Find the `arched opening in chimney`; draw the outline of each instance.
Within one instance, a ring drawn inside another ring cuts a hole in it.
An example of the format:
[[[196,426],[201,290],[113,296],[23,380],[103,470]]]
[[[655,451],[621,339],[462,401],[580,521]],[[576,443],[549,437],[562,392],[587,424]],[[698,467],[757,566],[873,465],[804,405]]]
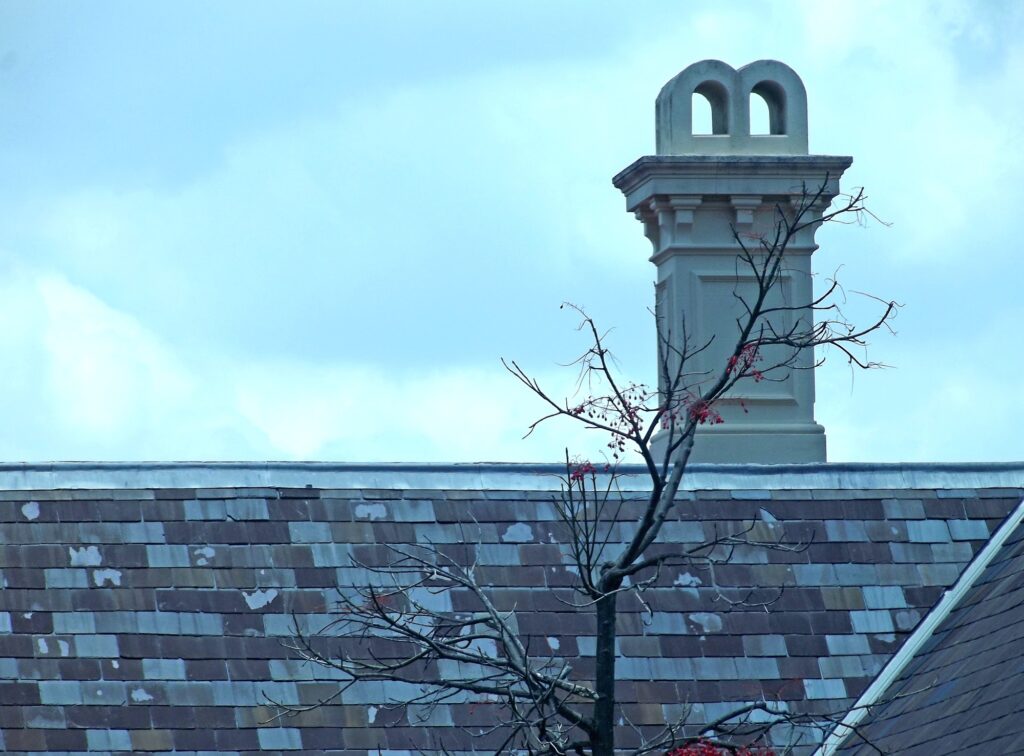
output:
[[[724,86],[720,82],[709,81],[701,84],[695,88],[691,102],[691,134],[696,135],[723,135],[728,133],[728,121],[727,110],[728,94]]]
[[[757,136],[768,135],[772,133],[770,129],[770,114],[768,105],[763,97],[751,91],[749,99],[750,133],[753,136]]]
[[[786,100],[785,91],[781,85],[773,81],[766,80],[757,84],[752,88],[750,96],[750,135],[783,135],[787,134],[786,121]]]

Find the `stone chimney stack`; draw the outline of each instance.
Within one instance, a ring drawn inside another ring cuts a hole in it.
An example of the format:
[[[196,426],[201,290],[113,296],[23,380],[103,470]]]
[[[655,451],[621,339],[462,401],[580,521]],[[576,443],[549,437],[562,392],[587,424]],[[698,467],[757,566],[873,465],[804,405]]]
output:
[[[824,185],[824,194],[812,211],[817,218],[839,191],[839,178],[852,162],[850,157],[808,155],[807,94],[797,73],[779,61],[761,60],[736,70],[721,61],[707,60],[692,64],[663,86],[656,103],[656,155],[641,157],[612,180],[626,196],[627,208],[643,223],[645,234],[654,246],[651,260],[657,267],[656,314],[659,327],[679,347],[685,329],[690,345],[712,343],[688,364],[688,374],[717,374],[726,363],[739,335],[736,319],[744,312],[736,295],[753,286],[751,271],[738,261],[739,246],[733,232],[754,238],[772,231],[779,208],[790,208]],[[725,422],[700,427],[694,447],[693,462],[766,463],[822,462],[826,459],[825,432],[814,420],[814,356],[805,351],[791,370],[774,372],[773,380],[740,382],[716,407]],[[800,234],[787,248],[777,304],[802,307],[812,301],[811,255],[816,249],[813,227]],[[692,133],[692,101],[695,94],[707,98],[712,112],[711,134]],[[763,97],[769,112],[769,134],[750,134],[750,96]],[[784,313],[788,324],[813,321],[813,313],[807,307]]]

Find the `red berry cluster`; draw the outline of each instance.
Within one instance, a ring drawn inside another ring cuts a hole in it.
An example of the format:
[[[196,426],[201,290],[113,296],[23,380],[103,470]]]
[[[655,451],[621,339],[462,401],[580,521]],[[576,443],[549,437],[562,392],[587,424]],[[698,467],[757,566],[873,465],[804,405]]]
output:
[[[764,376],[762,372],[754,368],[754,364],[763,360],[758,343],[753,342],[743,346],[739,354],[730,357],[727,366],[727,373],[730,374],[737,372],[741,375],[748,375],[754,378],[755,382],[759,382],[763,380]]]
[[[583,480],[586,475],[591,475],[596,473],[596,468],[588,461],[585,460],[574,465],[570,471],[570,481],[575,483]]]
[[[722,424],[724,421],[720,414],[715,410],[711,404],[702,399],[697,399],[689,404],[687,409],[691,419],[698,424]]]
[[[715,744],[707,740],[702,739],[683,746],[676,747],[666,752],[665,756],[775,756],[775,751],[765,747],[741,747],[737,749],[729,749]]]

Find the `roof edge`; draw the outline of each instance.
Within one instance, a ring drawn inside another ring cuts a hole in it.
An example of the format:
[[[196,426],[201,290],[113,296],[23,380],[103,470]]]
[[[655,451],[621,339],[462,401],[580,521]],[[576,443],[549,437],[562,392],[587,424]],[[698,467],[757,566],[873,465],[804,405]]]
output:
[[[862,694],[851,709],[827,737],[813,756],[833,756],[838,748],[854,733],[857,726],[898,677],[920,649],[932,636],[936,629],[947,617],[983,573],[1010,536],[1024,519],[1024,499],[1014,511],[1009,514],[996,532],[968,565],[955,584],[943,596],[889,661],[871,684]]]
[[[180,488],[284,488],[484,490],[558,490],[565,463],[483,463],[385,464],[319,462],[266,462],[48,462],[0,463],[0,490],[129,489]],[[826,463],[766,465],[742,464],[694,464],[689,467],[682,487],[687,490],[871,490],[1024,488],[1024,462],[998,463]],[[642,465],[622,465],[621,487],[626,490],[648,490],[651,484]]]

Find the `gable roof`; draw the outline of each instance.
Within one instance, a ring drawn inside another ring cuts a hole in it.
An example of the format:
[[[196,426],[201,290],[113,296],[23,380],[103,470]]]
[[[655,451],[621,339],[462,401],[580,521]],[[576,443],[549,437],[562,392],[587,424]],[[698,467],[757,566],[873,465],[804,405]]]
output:
[[[1024,667],[1024,501],[1011,514],[957,582],[911,636],[823,747],[822,756],[878,752],[937,756],[977,751],[987,753],[1015,753],[1024,751]]]
[[[287,750],[358,755],[423,747],[439,736],[455,751],[468,751],[467,729],[480,725],[480,707],[458,701],[431,710],[427,727],[410,714],[383,708],[396,691],[384,684],[353,686],[337,703],[293,719],[275,720],[262,694],[293,705],[307,705],[337,690],[337,679],[296,661],[283,646],[295,611],[303,622],[323,622],[335,598],[334,588],[366,581],[350,557],[370,562],[383,558],[381,544],[435,542],[476,560],[497,601],[516,610],[537,654],[566,654],[582,680],[592,668],[591,618],[569,611],[563,602],[574,578],[563,566],[551,498],[561,466],[547,465],[118,464],[0,465],[0,571],[0,743],[8,752],[166,750],[240,753]],[[764,699],[809,716],[841,711],[858,697],[1024,494],[1024,465],[952,466],[948,465],[695,466],[677,518],[667,524],[663,540],[685,546],[752,521],[761,532],[809,543],[800,552],[741,548],[711,576],[691,568],[668,569],[646,595],[651,614],[636,606],[624,611],[619,642],[624,741],[655,729],[689,705],[693,723],[705,722],[741,705]],[[720,595],[745,595],[752,588],[783,592],[770,608],[724,606]],[[643,500],[643,477],[623,491],[626,511]]]

